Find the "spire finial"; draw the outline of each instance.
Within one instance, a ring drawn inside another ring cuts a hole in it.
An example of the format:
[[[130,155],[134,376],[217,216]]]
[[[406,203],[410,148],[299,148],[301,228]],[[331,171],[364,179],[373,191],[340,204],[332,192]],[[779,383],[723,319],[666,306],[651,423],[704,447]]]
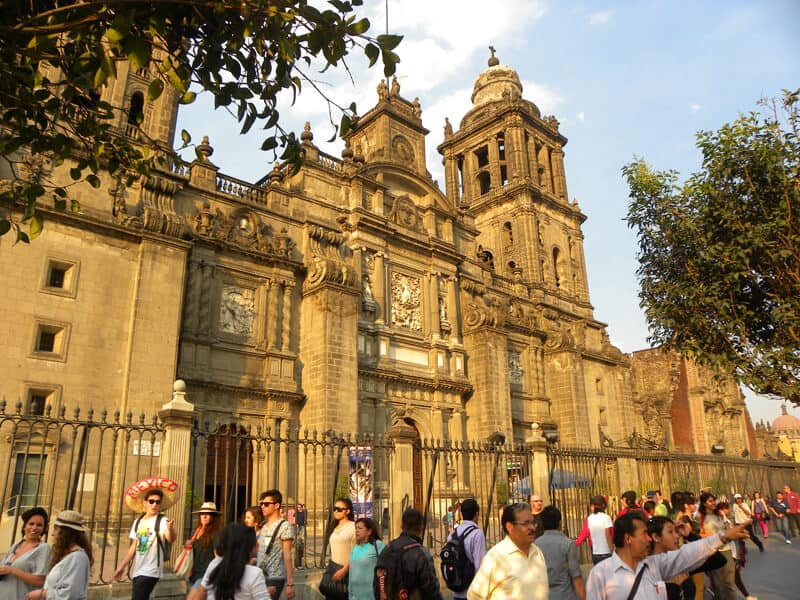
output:
[[[495,56],[495,49],[493,46],[489,46],[489,49],[491,54],[489,59],[488,60],[488,66],[492,67],[494,66],[498,66],[500,63],[499,59]]]

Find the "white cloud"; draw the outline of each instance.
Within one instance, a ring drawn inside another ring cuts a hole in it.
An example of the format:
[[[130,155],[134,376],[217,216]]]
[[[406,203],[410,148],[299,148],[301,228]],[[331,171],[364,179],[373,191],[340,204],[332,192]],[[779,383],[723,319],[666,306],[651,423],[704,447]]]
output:
[[[691,103],[690,102],[689,107],[692,112],[692,113],[696,113],[702,109],[702,105],[698,103]]]
[[[580,122],[584,122],[585,120],[585,113],[582,111],[577,114],[577,117]]]
[[[564,100],[556,90],[546,85],[532,81],[523,81],[523,98],[532,101],[541,111],[543,115],[554,114],[558,106],[562,104]]]
[[[608,23],[614,14],[614,10],[607,10],[603,11],[599,11],[588,14],[588,23],[591,25],[600,25]]]

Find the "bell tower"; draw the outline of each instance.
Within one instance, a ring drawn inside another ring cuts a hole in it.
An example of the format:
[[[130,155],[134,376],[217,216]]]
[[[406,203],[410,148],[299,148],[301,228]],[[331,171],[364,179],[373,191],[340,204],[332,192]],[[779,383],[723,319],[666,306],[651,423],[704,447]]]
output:
[[[575,202],[568,201],[562,151],[568,140],[559,132],[559,123],[554,116],[543,116],[536,105],[522,97],[523,87],[515,70],[500,64],[492,47],[487,69],[476,78],[471,99],[474,107],[463,117],[456,132],[446,119],[444,141],[437,149],[444,157],[447,200],[473,215],[479,234],[476,244],[484,264],[491,264],[496,274],[528,285],[540,301],[569,305],[568,310],[584,317],[591,317],[581,230],[581,225],[585,218]]]

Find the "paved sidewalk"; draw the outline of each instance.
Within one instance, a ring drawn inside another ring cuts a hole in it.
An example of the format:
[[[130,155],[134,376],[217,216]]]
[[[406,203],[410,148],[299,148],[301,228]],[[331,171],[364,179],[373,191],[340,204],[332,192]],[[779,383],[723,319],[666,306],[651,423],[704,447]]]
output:
[[[791,545],[785,544],[782,535],[771,532],[768,539],[761,538],[765,545],[765,552],[761,554],[752,542],[747,541],[747,564],[742,574],[742,578],[749,592],[761,600],[795,600],[800,597],[800,592],[798,588],[798,573],[800,569],[800,537],[795,537]]]

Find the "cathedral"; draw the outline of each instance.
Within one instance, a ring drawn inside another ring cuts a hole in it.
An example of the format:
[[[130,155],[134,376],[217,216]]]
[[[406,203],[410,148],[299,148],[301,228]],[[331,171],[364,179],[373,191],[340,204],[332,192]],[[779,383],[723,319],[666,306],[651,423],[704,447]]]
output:
[[[734,382],[656,348],[626,355],[610,343],[605,324],[595,318],[587,284],[582,225],[587,217],[568,193],[563,154],[567,141],[555,116],[545,115],[525,95],[517,73],[492,55],[487,68],[476,76],[469,113],[446,121],[438,150],[444,162],[444,189],[429,175],[420,101],[405,99],[396,80],[379,84],[374,105],[345,136],[340,158],[321,152],[308,123],[301,135],[306,160],[297,174],[280,164],[252,183],[225,176],[214,163],[212,142],[204,138],[195,161],[185,167],[156,172],[128,187],[106,174],[97,190],[87,185],[74,187],[80,213],[48,212],[44,234],[28,246],[0,240],[0,268],[6,282],[0,304],[8,355],[0,368],[0,396],[36,415],[47,405],[154,413],[168,400],[174,379],[186,381],[187,395],[201,418],[285,430],[304,428],[320,431],[383,433],[399,428],[418,439],[525,442],[542,435],[566,445],[637,447],[709,454],[715,446],[737,457],[755,450],[754,434],[741,393]],[[178,104],[174,92],[143,105],[149,75],[120,65],[118,76],[104,92],[104,100],[144,113],[141,123],[120,111],[116,125],[122,135],[136,136],[137,128],[168,145],[173,142]],[[52,180],[69,182],[67,165],[50,171]]]

